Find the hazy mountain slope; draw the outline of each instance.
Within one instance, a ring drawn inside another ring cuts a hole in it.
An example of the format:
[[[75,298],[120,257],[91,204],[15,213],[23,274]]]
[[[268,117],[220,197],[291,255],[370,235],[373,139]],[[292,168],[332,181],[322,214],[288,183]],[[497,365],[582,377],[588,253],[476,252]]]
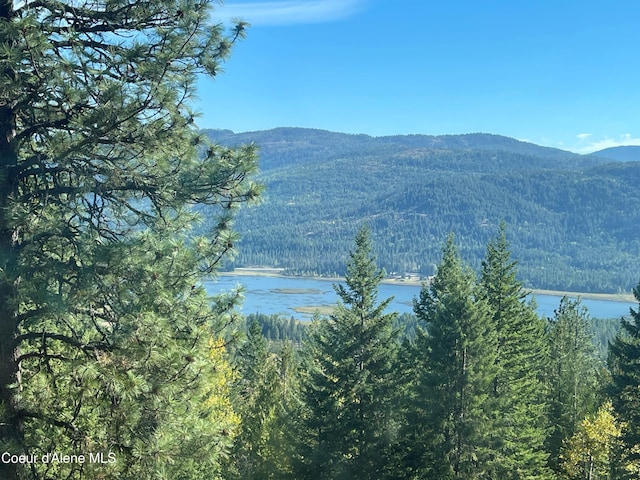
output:
[[[262,131],[258,136],[268,145],[277,144],[281,156],[262,172],[261,179],[268,187],[263,205],[241,212],[236,226],[243,236],[236,265],[258,264],[280,266],[297,273],[340,274],[354,234],[362,220],[370,224],[379,260],[388,272],[432,274],[439,259],[442,243],[449,231],[454,231],[464,257],[478,268],[488,239],[495,235],[498,223],[504,218],[523,280],[532,287],[594,291],[628,290],[640,280],[640,241],[636,230],[640,222],[640,163],[602,164],[605,160],[525,145],[530,153],[507,151],[521,149],[520,142],[489,135],[452,137],[442,141],[447,145],[466,145],[462,148],[432,148],[416,145],[416,138],[399,137],[393,149],[385,142],[378,151],[370,145],[371,137],[362,139],[321,132],[318,136],[295,129],[279,129],[275,138]],[[498,150],[468,147],[469,143],[489,145],[491,140]],[[296,135],[291,141],[281,136],[283,130]],[[596,166],[574,168],[574,163]],[[361,141],[361,152],[353,147]]]
[[[609,159],[615,161],[627,162],[628,161],[640,161],[640,146],[621,146],[617,147],[613,147],[604,149],[599,151],[592,154],[593,155]]]
[[[203,130],[211,139],[223,145],[237,145],[245,143],[255,143],[260,146],[261,168],[265,171],[282,166],[335,158],[368,155],[377,156],[400,155],[418,155],[422,152],[447,150],[456,151],[490,151],[517,154],[530,158],[526,168],[574,168],[578,166],[588,166],[606,162],[603,158],[581,155],[557,149],[537,145],[498,135],[478,133],[473,134],[432,136],[428,135],[405,135],[377,137],[339,133],[321,130],[283,127],[265,131],[235,133],[229,130]]]

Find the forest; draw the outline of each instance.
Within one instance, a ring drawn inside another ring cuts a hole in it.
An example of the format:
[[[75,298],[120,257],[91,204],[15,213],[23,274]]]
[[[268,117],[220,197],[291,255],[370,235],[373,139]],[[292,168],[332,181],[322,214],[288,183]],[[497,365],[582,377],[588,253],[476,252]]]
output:
[[[539,318],[526,296],[507,242],[503,223],[500,233],[487,245],[479,278],[461,259],[452,234],[446,242],[436,276],[414,301],[414,316],[384,312],[389,299],[377,299],[377,287],[384,275],[375,262],[368,228],[360,228],[347,261],[345,283],[333,285],[340,299],[334,315],[316,318],[302,333],[295,321],[255,314],[247,318],[246,338],[231,353],[238,372],[238,406],[246,412],[230,457],[227,478],[401,478],[474,479],[497,478],[583,479],[632,479],[640,475],[636,425],[640,310],[632,311],[616,333],[616,323],[598,326],[600,333],[594,335],[594,323],[580,301],[563,298],[552,318]],[[634,291],[640,302],[640,287]]]
[[[630,292],[637,282],[640,248],[636,226],[640,224],[640,196],[636,187],[640,178],[640,162],[617,162],[595,155],[579,155],[495,135],[479,134],[439,136],[413,135],[378,138],[305,129],[283,128],[267,131],[236,134],[224,131],[206,131],[209,137],[226,145],[254,141],[259,146],[261,162],[258,179],[266,185],[265,197],[259,206],[239,212],[235,224],[242,233],[239,255],[225,268],[260,265],[284,268],[293,275],[345,275],[345,254],[360,222],[366,220],[374,236],[374,250],[380,264],[388,273],[433,275],[440,260],[440,242],[451,230],[456,234],[462,258],[478,271],[485,246],[503,219],[507,224],[514,255],[519,259],[520,276],[526,287],[581,292]]]
[[[579,301],[563,299],[552,319],[542,319],[525,299],[525,284],[604,290],[633,290],[638,301],[638,164],[576,155],[492,135],[379,138],[282,129],[275,133],[297,138],[299,156],[288,166],[281,152],[292,148],[289,141],[262,142],[259,133],[243,135],[239,143],[214,138],[197,127],[193,101],[199,77],[215,78],[246,31],[245,23],[212,24],[209,0],[141,0],[77,1],[0,2],[0,478],[4,480],[237,479],[637,479],[640,475],[640,311],[614,322],[591,320]],[[287,262],[287,268],[304,272],[344,272],[346,282],[334,285],[339,301],[332,315],[316,318],[308,325],[258,314],[243,318],[240,290],[209,296],[203,283],[242,260],[253,263]],[[384,270],[435,275],[415,299],[412,316],[385,312],[390,300],[377,298]],[[358,201],[334,181],[339,171],[359,193]],[[320,137],[334,139],[339,150],[321,146]],[[306,215],[311,223],[295,225]]]

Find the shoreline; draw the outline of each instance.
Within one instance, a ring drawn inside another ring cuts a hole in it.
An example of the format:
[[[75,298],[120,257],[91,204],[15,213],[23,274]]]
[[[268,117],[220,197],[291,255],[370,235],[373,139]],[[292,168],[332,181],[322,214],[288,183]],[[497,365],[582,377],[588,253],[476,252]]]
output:
[[[285,275],[283,268],[261,267],[241,267],[229,272],[218,272],[217,274],[221,276],[255,276],[285,278],[302,279],[310,279],[323,281],[340,282],[344,282],[344,278],[340,277],[303,276]],[[565,296],[575,298],[630,303],[638,303],[632,293],[601,293],[573,292],[557,290],[531,289],[524,289],[534,295],[544,295],[561,297]],[[423,281],[418,278],[401,279],[391,278],[385,278],[380,282],[384,284],[407,286],[421,286]]]

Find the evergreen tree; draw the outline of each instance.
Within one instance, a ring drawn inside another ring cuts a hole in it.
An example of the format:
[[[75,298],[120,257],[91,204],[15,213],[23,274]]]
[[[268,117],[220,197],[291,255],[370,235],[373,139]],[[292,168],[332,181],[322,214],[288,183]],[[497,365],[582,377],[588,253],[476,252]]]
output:
[[[570,440],[576,432],[581,421],[588,415],[596,413],[600,399],[600,383],[599,378],[602,366],[598,358],[589,328],[588,312],[581,304],[579,299],[574,300],[564,297],[550,322],[547,336],[549,343],[549,366],[547,370],[548,396],[548,419],[550,427],[547,442],[547,448],[550,454],[549,465],[560,473],[560,458],[564,444]]]
[[[257,321],[253,320],[248,327],[246,340],[237,353],[238,375],[235,404],[241,417],[241,427],[235,441],[233,450],[230,456],[234,472],[238,478],[264,478],[261,466],[264,444],[267,438],[267,429],[272,415],[274,390],[276,386],[276,368],[267,348],[267,342]]]
[[[631,319],[622,318],[621,329],[609,348],[610,356],[609,361],[611,373],[611,385],[609,391],[615,413],[622,427],[622,439],[623,445],[622,456],[630,471],[634,471],[636,476],[629,475],[629,478],[636,478],[640,471],[640,307],[636,310],[630,309]],[[634,296],[640,303],[640,284],[634,290]]]
[[[547,455],[543,447],[546,435],[545,420],[545,388],[543,382],[543,374],[546,366],[545,323],[537,315],[533,306],[525,301],[527,293],[516,277],[516,262],[511,259],[504,221],[495,240],[488,244],[486,256],[482,264],[481,288],[490,308],[497,334],[496,374],[492,388],[496,403],[496,436],[499,440],[496,449],[495,474],[502,479],[525,479],[549,478],[550,473],[547,469]]]
[[[235,207],[258,194],[248,176],[257,169],[254,148],[228,149],[206,144],[194,126],[191,104],[197,73],[215,74],[234,40],[243,34],[242,24],[226,35],[221,26],[210,26],[208,0],[160,1],[41,1],[33,2],[0,1],[0,426],[0,450],[18,454],[112,452],[118,460],[112,465],[72,463],[0,464],[0,478],[203,478],[217,475],[220,458],[231,442],[237,419],[229,408],[226,354],[219,341],[237,298],[232,295],[219,298],[213,307],[199,283],[203,274],[213,273],[221,259],[231,253],[235,236],[230,229]],[[195,204],[210,204],[216,221],[205,237],[186,239],[197,216],[190,207]]]
[[[414,403],[408,422],[414,429],[408,436],[413,446],[408,457],[407,464],[413,478],[464,479],[487,478],[491,471],[496,432],[494,413],[495,403],[493,388],[496,375],[496,354],[498,341],[489,306],[477,286],[473,272],[463,266],[451,234],[444,248],[444,255],[432,284],[423,286],[414,308],[419,319],[426,324],[426,332],[419,330],[414,355],[418,374],[415,379]]]
[[[295,405],[295,395],[298,389],[295,377],[296,367],[295,354],[290,343],[284,342],[278,354],[268,352],[268,345],[258,321],[254,319],[249,325],[246,340],[237,353],[238,377],[235,389],[235,404],[241,419],[239,431],[229,458],[229,469],[225,478],[257,479],[282,478],[289,473],[290,465],[289,459],[293,454],[287,449],[294,444],[287,436],[288,416]]]
[[[301,463],[299,474],[307,478],[350,478],[373,479],[384,478],[388,472],[390,447],[394,441],[393,397],[395,373],[393,367],[397,349],[397,332],[391,328],[395,315],[383,313],[392,299],[377,303],[378,286],[384,275],[377,267],[372,255],[368,229],[364,226],[355,237],[355,249],[350,255],[347,265],[346,286],[341,284],[334,287],[340,299],[335,312],[326,320],[316,320],[305,343],[309,371],[303,389],[306,412],[303,420],[304,434]]]
[[[293,343],[287,340],[282,343],[277,356],[278,368],[278,398],[274,418],[269,435],[269,442],[266,454],[269,467],[269,476],[264,478],[280,479],[289,478],[296,478],[293,469],[299,443],[297,436],[295,435],[297,418],[299,418],[302,405],[300,395],[301,391],[299,373],[300,364],[298,355]]]

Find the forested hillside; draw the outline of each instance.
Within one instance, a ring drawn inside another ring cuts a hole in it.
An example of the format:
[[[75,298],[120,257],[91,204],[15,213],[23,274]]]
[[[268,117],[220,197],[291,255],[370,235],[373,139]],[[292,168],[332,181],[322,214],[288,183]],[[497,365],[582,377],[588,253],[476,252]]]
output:
[[[620,146],[616,147],[612,147],[601,150],[593,153],[592,155],[594,155],[605,158],[609,160],[625,162],[628,161],[640,161],[640,146]]]
[[[494,235],[501,220],[505,220],[514,255],[519,259],[521,280],[529,287],[582,291],[627,292],[637,283],[640,270],[640,240],[636,234],[640,219],[640,162],[613,163],[597,156],[583,156],[494,135],[476,134],[437,137],[417,135],[372,138],[365,135],[350,135],[314,130],[288,128],[234,135],[228,131],[207,131],[211,139],[230,146],[255,140],[261,150],[261,180],[266,186],[265,200],[261,206],[240,212],[236,225],[243,236],[234,266],[265,265],[283,267],[293,274],[343,274],[346,253],[357,227],[364,221],[371,227],[375,253],[387,273],[417,272],[423,275],[433,275],[441,254],[440,245],[449,232],[455,232],[463,258],[478,270],[485,243]]]

